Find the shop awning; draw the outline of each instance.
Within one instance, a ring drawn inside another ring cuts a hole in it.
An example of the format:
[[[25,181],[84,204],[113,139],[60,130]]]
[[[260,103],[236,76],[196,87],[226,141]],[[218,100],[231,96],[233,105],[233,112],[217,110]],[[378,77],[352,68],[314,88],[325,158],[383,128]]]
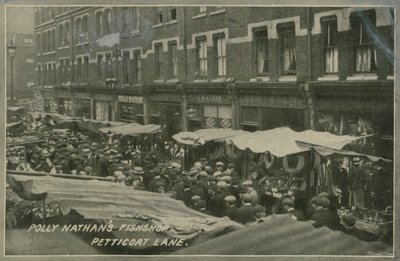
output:
[[[28,144],[39,143],[44,141],[39,138],[40,137],[34,136],[23,136],[19,137],[15,137],[11,138],[12,137],[7,137],[6,141],[6,145],[9,146],[20,146]]]
[[[314,255],[390,255],[392,250],[387,248],[383,243],[377,242],[369,243],[362,241],[338,231],[333,231],[325,227],[322,227],[317,229],[312,226],[312,221],[306,222],[300,222],[293,219],[287,215],[276,215],[265,218],[263,223],[252,225],[217,238],[171,253],[174,255],[197,255],[201,254],[214,255]]]
[[[172,136],[178,142],[183,144],[194,145],[202,145],[209,141],[222,140],[235,137],[241,135],[248,134],[249,132],[241,130],[223,129],[201,129],[194,132],[181,132]]]
[[[85,220],[94,220],[101,223],[108,223],[111,219],[116,229],[112,231],[114,238],[138,238],[142,236],[153,239],[160,238],[172,238],[185,239],[191,243],[207,240],[243,227],[243,226],[226,218],[217,218],[192,210],[185,206],[183,202],[171,198],[165,194],[136,190],[124,184],[97,180],[82,180],[70,179],[52,176],[44,176],[7,174],[7,182],[18,196],[26,200],[43,200],[47,203],[57,202],[62,214],[78,213]],[[165,229],[161,231],[131,232],[117,230],[122,224],[141,225],[158,225]],[[148,246],[140,246],[137,248],[152,247]]]
[[[101,128],[100,131],[104,133],[108,133],[110,132],[114,134],[126,135],[133,136],[138,136],[142,134],[153,134],[159,132],[162,126],[154,124],[142,125],[138,123],[130,123],[121,126],[109,127],[105,128]]]
[[[230,139],[236,147],[242,150],[248,149],[256,153],[260,153],[269,152],[278,157],[283,157],[287,155],[298,153],[310,150],[310,148],[298,146],[297,142],[307,143],[313,145],[318,145],[336,149],[340,149],[345,145],[351,142],[364,137],[342,136],[335,135],[327,132],[319,132],[310,130],[299,132],[294,131],[287,127],[282,127],[264,131],[259,131],[238,136]]]
[[[373,162],[377,162],[381,161],[383,162],[390,163],[393,161],[391,160],[380,157],[370,155],[362,154],[352,151],[342,150],[338,150],[320,146],[313,146],[312,148],[319,154],[325,157],[327,156],[336,155],[352,157],[359,157],[366,158],[371,161]]]

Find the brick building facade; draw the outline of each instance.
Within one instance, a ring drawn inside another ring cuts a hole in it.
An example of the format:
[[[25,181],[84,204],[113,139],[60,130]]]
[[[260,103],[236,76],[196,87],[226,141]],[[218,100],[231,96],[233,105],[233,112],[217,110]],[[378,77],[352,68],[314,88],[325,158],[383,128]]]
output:
[[[167,136],[182,130],[194,130],[200,128],[219,127],[250,130],[263,130],[281,126],[288,126],[296,130],[312,129],[329,131],[340,134],[375,133],[379,136],[393,136],[393,72],[394,54],[393,9],[386,7],[251,7],[201,6],[119,7],[39,7],[35,9],[35,33],[37,44],[36,68],[37,80],[43,102],[42,110],[101,120],[136,121],[142,123],[158,123],[166,126]]]

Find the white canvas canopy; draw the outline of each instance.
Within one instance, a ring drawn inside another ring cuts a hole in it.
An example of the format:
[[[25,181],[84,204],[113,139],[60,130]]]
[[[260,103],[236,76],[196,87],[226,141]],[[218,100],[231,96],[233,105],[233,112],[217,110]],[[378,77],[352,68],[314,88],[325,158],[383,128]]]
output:
[[[309,150],[313,145],[322,146],[339,150],[343,148],[347,144],[358,139],[366,137],[366,136],[357,137],[345,135],[341,136],[336,135],[326,132],[320,132],[309,130],[298,132],[294,131],[287,127],[282,127],[264,131],[259,131],[238,136],[231,138],[230,141],[237,147],[242,150],[248,149],[255,153],[262,153],[269,152],[275,156],[280,157],[284,157],[287,155],[298,153]],[[311,146],[299,146],[298,142],[309,144]]]
[[[246,134],[250,133],[242,130],[222,129],[201,129],[194,132],[181,132],[172,136],[178,142],[182,144],[193,145],[203,145],[207,142],[211,141],[227,139]]]

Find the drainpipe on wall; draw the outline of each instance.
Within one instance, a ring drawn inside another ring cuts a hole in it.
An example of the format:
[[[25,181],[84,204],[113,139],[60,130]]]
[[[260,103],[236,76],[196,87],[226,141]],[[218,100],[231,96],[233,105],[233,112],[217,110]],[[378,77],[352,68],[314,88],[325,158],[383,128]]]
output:
[[[312,91],[309,87],[309,82],[312,81],[312,34],[311,36],[312,28],[312,15],[311,8],[307,6],[307,72],[308,74],[307,81],[305,84],[305,88],[307,103],[307,108],[309,112],[309,122],[308,127],[311,129],[315,129],[314,122],[315,113],[314,112],[314,99]]]

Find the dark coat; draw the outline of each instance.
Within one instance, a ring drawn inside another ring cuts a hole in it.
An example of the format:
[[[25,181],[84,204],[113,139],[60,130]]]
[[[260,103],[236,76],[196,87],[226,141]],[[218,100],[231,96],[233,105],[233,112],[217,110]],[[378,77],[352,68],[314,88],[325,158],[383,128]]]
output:
[[[257,212],[257,208],[253,206],[249,205],[244,205],[238,209],[237,214],[237,221],[240,223],[245,224],[250,222],[255,221],[256,214]]]
[[[305,221],[305,217],[303,213],[297,210],[293,209],[291,210],[289,210],[288,213],[292,215],[296,218],[297,221]]]
[[[336,230],[340,228],[340,221],[334,213],[333,213],[326,208],[320,208],[316,210],[315,210],[310,219],[316,221],[314,225],[314,227],[318,228],[320,227],[325,226],[333,230]]]
[[[216,193],[211,196],[209,201],[207,205],[207,210],[209,210],[211,214],[217,217],[222,217],[226,215],[227,207],[225,202],[220,193]]]

